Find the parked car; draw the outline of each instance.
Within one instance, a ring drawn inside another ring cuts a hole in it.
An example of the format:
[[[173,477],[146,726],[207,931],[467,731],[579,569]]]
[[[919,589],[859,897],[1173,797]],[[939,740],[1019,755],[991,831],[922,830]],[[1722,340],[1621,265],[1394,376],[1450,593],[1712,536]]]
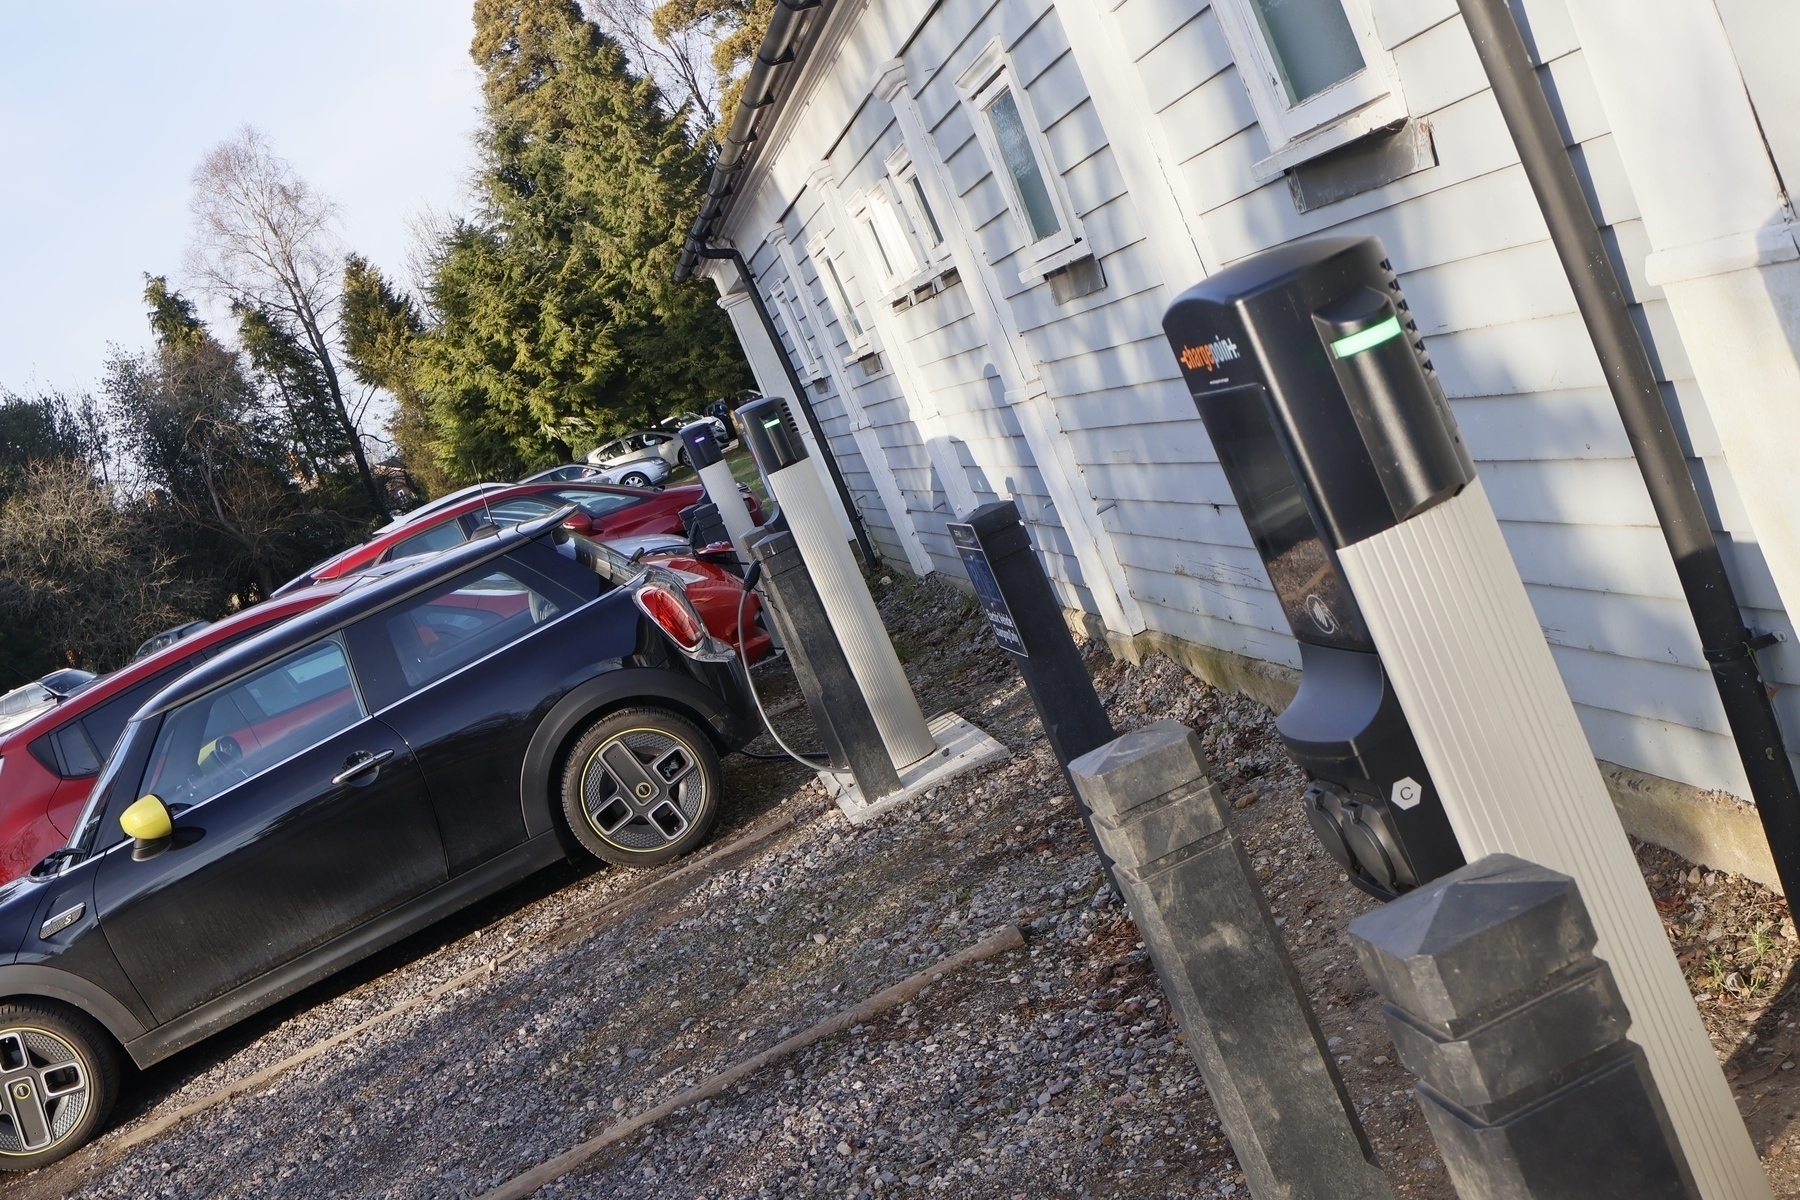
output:
[[[71,668],[66,668],[51,673],[38,680],[0,695],[0,732],[20,726],[32,720],[38,715],[53,708],[93,682],[96,677],[93,673]]]
[[[685,539],[669,535],[640,535],[636,537],[591,543],[597,558],[594,568],[623,583],[652,565],[672,572],[682,581],[687,596],[701,616],[709,633],[735,649],[738,644],[740,606],[742,611],[744,636],[743,653],[750,665],[761,661],[772,648],[772,638],[757,622],[762,610],[761,598],[753,591],[746,596],[741,577],[693,549]]]
[[[671,469],[680,462],[681,447],[678,438],[671,432],[646,430],[636,432],[606,443],[589,452],[586,458],[589,463],[608,466],[625,464],[647,458],[659,458]]]
[[[691,466],[685,446],[679,445],[679,430],[695,422],[706,421],[712,426],[714,434],[721,446],[729,444],[731,440],[731,432],[724,420],[720,417],[690,412],[664,419],[660,424],[661,428],[677,435],[678,447],[678,460],[682,466]]]
[[[207,627],[210,623],[203,620],[196,620],[173,627],[156,634],[142,642],[134,653],[131,660],[135,662],[167,647]]]
[[[705,494],[698,484],[657,491],[593,484],[535,483],[505,486],[435,508],[423,518],[409,513],[406,519],[386,526],[367,542],[312,567],[308,571],[275,591],[277,596],[321,580],[358,572],[371,564],[436,553],[467,541],[484,524],[502,525],[534,520],[570,504],[577,506],[567,519],[571,531],[601,539],[644,533],[682,534],[681,510],[700,501]],[[760,522],[761,508],[751,496],[752,516]]]
[[[527,477],[519,482],[593,482],[635,487],[661,486],[669,477],[672,468],[659,456],[636,459],[612,466],[590,463],[568,464],[543,471]]]
[[[100,1130],[115,1099],[122,1058],[145,1067],[566,856],[642,864],[664,862],[703,843],[719,813],[722,756],[760,729],[742,670],[729,650],[706,635],[676,579],[654,568],[621,586],[580,563],[576,546],[553,528],[560,513],[401,568],[241,643],[162,690],[133,717],[65,848],[0,894],[0,988],[0,1066],[9,1087],[0,1127],[13,1141],[0,1166],[28,1171],[69,1153]]]
[[[40,711],[19,726],[0,734],[0,883],[22,875],[47,854],[65,844],[95,780],[131,715],[160,689],[215,655],[276,623],[320,605],[352,585],[348,578],[261,603],[235,613],[93,682],[59,704]]]

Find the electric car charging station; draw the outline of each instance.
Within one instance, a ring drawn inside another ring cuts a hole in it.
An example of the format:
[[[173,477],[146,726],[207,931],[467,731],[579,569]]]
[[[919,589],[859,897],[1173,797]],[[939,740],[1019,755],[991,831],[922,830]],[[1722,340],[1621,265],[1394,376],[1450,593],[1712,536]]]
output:
[[[1165,313],[1164,328],[1302,649],[1306,681],[1279,729],[1302,766],[1347,793],[1358,809],[1346,823],[1342,796],[1320,789],[1312,816],[1323,837],[1344,830],[1354,859],[1358,826],[1379,834],[1375,816],[1388,821],[1418,883],[1455,865],[1440,834],[1447,823],[1464,859],[1507,853],[1573,877],[1589,904],[1599,956],[1609,963],[1687,1159],[1706,1196],[1767,1196],[1767,1182],[1516,567],[1379,238],[1338,237],[1291,243],[1241,261],[1184,292]],[[1428,774],[1411,776],[1419,800],[1409,808],[1396,773],[1414,752]],[[1370,803],[1373,782],[1390,788],[1380,809]]]
[[[839,650],[860,701],[868,711],[892,772],[856,768],[864,747],[852,744],[857,733],[834,719],[830,710],[851,698],[832,693],[830,670],[797,671],[804,691],[810,687],[819,691],[806,699],[835,747],[833,769],[821,771],[829,792],[852,823],[859,823],[978,765],[1008,756],[1003,745],[953,711],[926,721],[816,472],[785,399],[765,396],[740,407],[735,414],[741,438],[752,454],[780,515],[770,522],[786,526],[771,537],[792,540],[827,623],[824,630],[795,618],[791,583],[777,586],[767,598],[785,645],[806,647],[804,656],[824,655],[815,666],[827,666]],[[761,561],[783,549],[768,537],[756,537],[750,551]],[[836,647],[819,646],[827,632]],[[848,769],[836,768],[840,752]]]
[[[748,546],[755,527],[748,508],[719,446],[717,436],[709,421],[697,421],[681,427],[679,435],[710,503],[715,507],[741,563],[749,563]]]
[[[1434,442],[1410,467],[1390,449],[1366,449],[1353,420],[1357,411],[1385,405],[1405,420],[1448,412],[1446,402],[1425,370],[1395,370],[1422,354],[1403,324],[1406,310],[1392,273],[1365,261],[1366,280],[1300,323],[1293,314],[1318,305],[1315,297],[1346,291],[1342,268],[1288,254],[1295,262],[1255,260],[1275,278],[1239,309],[1236,291],[1214,292],[1208,282],[1186,294],[1170,311],[1165,323],[1207,431],[1301,653],[1302,686],[1275,723],[1290,755],[1311,779],[1304,801],[1307,818],[1322,843],[1360,889],[1387,900],[1464,865],[1463,855],[1355,599],[1344,584],[1335,546],[1376,516],[1326,507],[1340,499],[1378,504],[1398,487],[1410,511],[1473,479],[1474,469],[1459,440]],[[1329,360],[1315,348],[1322,336],[1334,350]],[[1345,481],[1322,492],[1321,476]]]

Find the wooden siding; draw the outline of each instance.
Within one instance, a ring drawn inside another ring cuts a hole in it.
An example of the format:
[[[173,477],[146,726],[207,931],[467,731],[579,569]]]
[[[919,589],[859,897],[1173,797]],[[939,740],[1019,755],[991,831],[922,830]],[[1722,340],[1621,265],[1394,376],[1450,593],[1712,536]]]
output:
[[[883,315],[888,338],[875,371],[846,370],[934,566],[961,574],[943,527],[953,514],[927,442],[945,438],[977,499],[1015,498],[1066,604],[1097,610],[975,314],[970,287],[989,286],[1019,332],[1021,357],[1038,373],[1129,586],[1150,629],[1291,668],[1299,656],[1160,330],[1160,314],[1187,279],[1167,279],[1050,0],[983,0],[930,7],[915,0],[868,8],[800,104],[803,110],[734,214],[729,234],[763,273],[784,274],[762,233],[779,219],[797,250],[833,221],[811,178],[822,160],[845,198],[876,183],[901,136],[890,107],[870,91],[885,62],[900,55],[914,101],[956,195],[940,223],[957,222],[982,260],[985,282],[967,277],[926,301]],[[1393,54],[1411,115],[1431,125],[1437,166],[1306,214],[1296,210],[1284,180],[1258,181],[1252,167],[1269,149],[1208,0],[1127,0],[1106,15],[1140,77],[1172,166],[1182,213],[1204,232],[1214,268],[1290,240],[1324,233],[1380,235],[1400,276],[1597,756],[1686,782],[1745,794],[1743,775],[1659,530],[1569,288],[1453,0],[1372,0],[1378,35]],[[1793,633],[1755,545],[1665,301],[1642,275],[1649,242],[1562,0],[1524,0],[1533,52],[1688,447],[1697,479],[1753,624]],[[1057,305],[1047,284],[1022,282],[1024,242],[954,83],[992,38],[1004,45],[1106,282],[1098,291]],[[874,532],[881,506],[832,385],[815,400]],[[1800,642],[1764,656],[1773,682],[1800,682]],[[822,353],[848,355],[844,331],[815,322]],[[823,285],[803,253],[799,281],[817,315]],[[1777,697],[1784,721],[1800,721],[1794,688]],[[875,305],[875,284],[846,274],[845,285]],[[895,533],[882,523],[882,552],[902,562]],[[833,248],[843,254],[852,231],[834,229]]]

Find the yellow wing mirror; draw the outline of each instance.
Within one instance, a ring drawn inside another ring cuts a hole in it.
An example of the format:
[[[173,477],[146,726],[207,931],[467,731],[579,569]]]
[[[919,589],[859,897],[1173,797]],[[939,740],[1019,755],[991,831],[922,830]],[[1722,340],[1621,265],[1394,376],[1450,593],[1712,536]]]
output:
[[[171,815],[159,797],[153,794],[146,794],[128,807],[120,816],[119,820],[124,833],[135,839],[141,849],[147,843],[159,842],[170,837],[173,831]]]

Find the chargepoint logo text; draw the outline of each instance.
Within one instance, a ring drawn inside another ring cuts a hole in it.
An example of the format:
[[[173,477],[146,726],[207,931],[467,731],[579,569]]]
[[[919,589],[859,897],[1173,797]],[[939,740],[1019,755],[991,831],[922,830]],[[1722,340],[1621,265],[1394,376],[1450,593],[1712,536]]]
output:
[[[1197,346],[1183,346],[1179,353],[1179,361],[1184,368],[1191,370],[1203,369],[1209,372],[1215,370],[1220,364],[1240,359],[1240,352],[1234,341],[1228,338],[1220,338],[1208,343]]]

